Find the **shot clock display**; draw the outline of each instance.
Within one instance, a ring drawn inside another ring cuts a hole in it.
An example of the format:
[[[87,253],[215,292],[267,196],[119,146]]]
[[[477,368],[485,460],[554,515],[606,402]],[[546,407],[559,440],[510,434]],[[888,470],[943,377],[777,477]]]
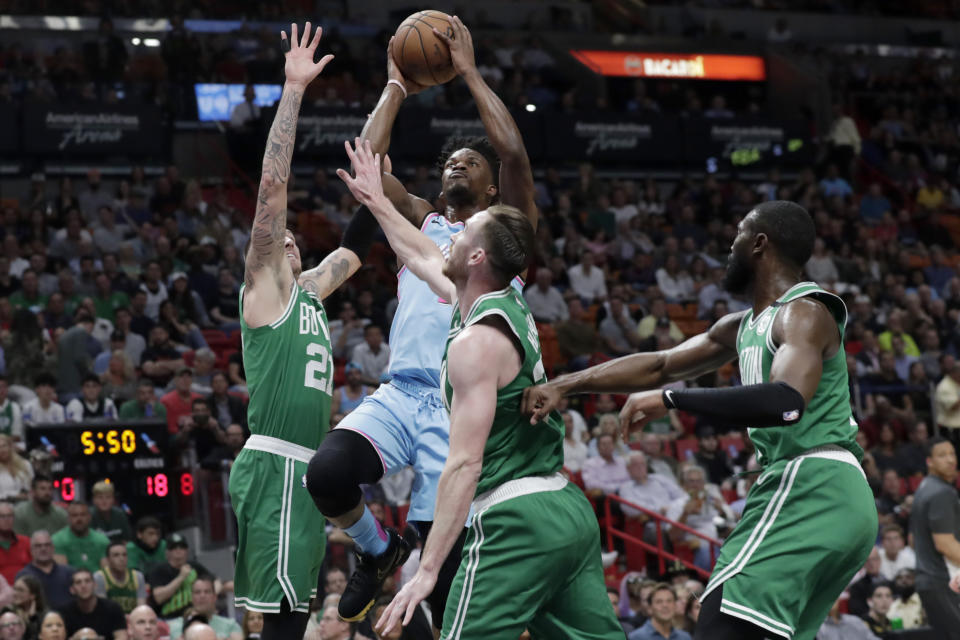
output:
[[[52,455],[55,490],[59,492],[59,498],[67,502],[77,499],[88,499],[93,484],[99,480],[108,480],[116,486],[119,499],[146,512],[155,513],[170,510],[169,501],[176,496],[191,496],[194,491],[194,476],[189,470],[176,471],[168,467],[168,462],[165,458],[168,436],[166,422],[159,420],[137,420],[118,422],[96,422],[36,425],[27,431],[28,448],[42,447]]]
[[[125,429],[121,431],[115,429],[111,429],[105,432],[101,430],[96,431],[88,429],[81,432],[80,439],[83,448],[82,452],[86,455],[92,455],[96,453],[107,453],[112,456],[121,453],[134,454],[137,448],[136,435],[132,429]]]

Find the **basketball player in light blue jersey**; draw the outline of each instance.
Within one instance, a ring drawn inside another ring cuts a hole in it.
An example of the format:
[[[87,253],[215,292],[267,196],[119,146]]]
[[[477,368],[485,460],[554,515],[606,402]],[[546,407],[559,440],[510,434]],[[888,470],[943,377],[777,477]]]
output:
[[[397,531],[382,528],[362,501],[361,484],[370,484],[409,465],[416,471],[408,520],[415,525],[421,538],[427,537],[433,518],[437,484],[449,451],[449,421],[440,395],[440,369],[453,307],[439,297],[422,281],[402,267],[398,275],[398,306],[390,332],[390,381],[368,397],[325,438],[308,468],[307,486],[322,514],[352,537],[359,551],[359,561],[339,604],[339,615],[346,621],[362,620],[372,606],[385,578],[404,563],[411,546]],[[463,229],[464,220],[498,202],[520,208],[536,228],[537,219],[532,172],[520,131],[504,104],[482,79],[476,67],[471,34],[457,17],[451,18],[452,38],[438,33],[449,44],[453,65],[472,93],[488,138],[450,139],[441,152],[440,167],[445,212],[436,212],[428,201],[407,193],[401,182],[387,172],[383,177],[384,191],[398,211],[446,253],[452,235]],[[424,88],[404,78],[388,53],[388,84],[360,137],[371,142],[374,153],[386,154],[395,117],[404,98]],[[345,274],[354,271],[369,247],[369,230],[377,224],[367,209],[360,209],[345,234],[342,248],[351,259],[340,263]],[[437,629],[441,626],[447,593],[459,564],[464,534],[449,555],[429,602]]]

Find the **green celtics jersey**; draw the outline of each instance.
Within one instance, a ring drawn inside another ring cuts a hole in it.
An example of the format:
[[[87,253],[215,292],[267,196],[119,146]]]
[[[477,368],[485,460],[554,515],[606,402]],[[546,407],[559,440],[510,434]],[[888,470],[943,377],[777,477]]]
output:
[[[756,448],[758,462],[762,465],[797,456],[813,448],[828,445],[836,445],[849,450],[859,459],[864,452],[855,440],[858,428],[851,411],[846,362],[846,354],[842,344],[837,353],[823,363],[823,370],[819,384],[799,421],[790,425],[777,427],[752,428],[747,431]],[[742,381],[745,386],[769,382],[772,361],[779,345],[775,344],[771,329],[777,312],[787,303],[802,297],[809,296],[823,303],[835,318],[839,333],[843,336],[847,315],[846,307],[840,298],[825,291],[813,282],[801,282],[790,289],[754,318],[752,309],[748,311],[742,320],[738,331],[737,346]]]
[[[248,423],[251,434],[273,437],[314,450],[319,446],[329,428],[334,366],[325,310],[320,301],[295,283],[287,306],[282,315],[269,325],[251,328],[241,319],[243,359],[249,390]],[[240,302],[242,311],[244,286],[240,291]]]
[[[0,405],[0,433],[10,436],[23,434],[13,434],[13,428],[15,419],[18,415],[19,411],[12,400],[8,399]]]
[[[497,391],[497,403],[492,428],[484,450],[483,465],[476,493],[481,494],[509,480],[528,476],[547,475],[559,471],[563,464],[563,446],[564,426],[559,414],[553,412],[541,424],[531,425],[528,417],[520,413],[523,390],[529,386],[546,382],[538,334],[534,320],[522,296],[512,286],[501,290],[482,295],[475,302],[463,322],[459,307],[455,305],[441,371],[442,393],[444,403],[449,412],[455,400],[447,372],[447,360],[450,344],[464,329],[486,317],[496,315],[506,322],[523,351],[523,359],[520,371],[511,382]]]
[[[121,607],[127,615],[137,606],[137,598],[143,578],[142,574],[138,575],[137,572],[128,569],[123,582],[117,582],[112,575],[109,569],[104,569],[96,573],[103,578],[105,588],[106,598],[113,601],[121,606]]]

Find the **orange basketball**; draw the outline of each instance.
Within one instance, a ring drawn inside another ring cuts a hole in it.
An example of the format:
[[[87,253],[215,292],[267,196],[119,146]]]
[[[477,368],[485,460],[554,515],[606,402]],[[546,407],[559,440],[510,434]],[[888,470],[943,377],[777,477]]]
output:
[[[393,56],[404,76],[408,79],[425,86],[432,86],[445,83],[452,79],[456,74],[451,61],[449,47],[433,33],[432,29],[453,37],[453,31],[446,13],[434,10],[427,10],[414,13],[404,20],[397,29],[392,46]]]

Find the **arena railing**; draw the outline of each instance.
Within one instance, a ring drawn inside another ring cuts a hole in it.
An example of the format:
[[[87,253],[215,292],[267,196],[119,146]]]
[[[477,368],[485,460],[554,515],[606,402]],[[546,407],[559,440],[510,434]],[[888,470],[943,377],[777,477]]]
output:
[[[665,527],[677,529],[697,538],[704,544],[710,545],[710,566],[714,565],[722,541],[711,537],[683,524],[665,517],[661,514],[615,495],[607,494],[604,501],[604,514],[606,521],[605,533],[608,550],[614,550],[614,539],[619,538],[627,544],[636,545],[646,552],[654,554],[658,557],[658,568],[660,575],[666,574],[667,563],[679,563],[686,568],[695,572],[705,580],[709,578],[711,572],[695,565],[692,561],[667,550],[664,543]],[[651,544],[625,530],[617,529],[613,523],[611,503],[615,502],[638,511],[652,522],[655,528],[656,544]]]

